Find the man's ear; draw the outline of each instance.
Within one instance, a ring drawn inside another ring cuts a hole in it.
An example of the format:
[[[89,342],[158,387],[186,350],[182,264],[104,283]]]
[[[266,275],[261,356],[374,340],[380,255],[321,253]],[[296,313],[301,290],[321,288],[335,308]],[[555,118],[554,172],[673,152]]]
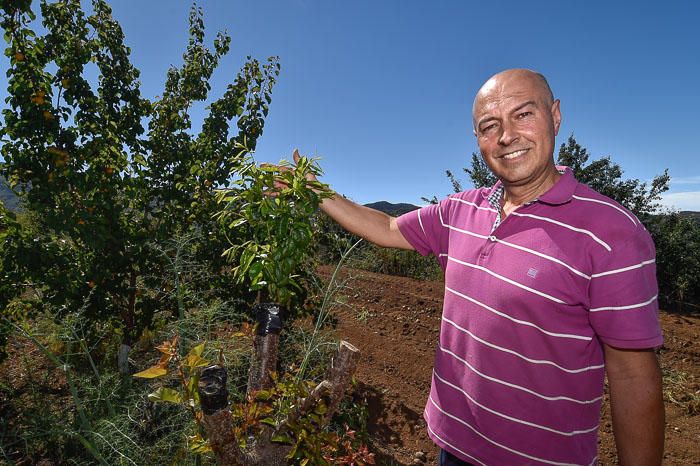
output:
[[[555,135],[557,135],[560,127],[561,121],[560,100],[556,99],[553,103],[551,108],[551,112],[553,120],[554,130]]]

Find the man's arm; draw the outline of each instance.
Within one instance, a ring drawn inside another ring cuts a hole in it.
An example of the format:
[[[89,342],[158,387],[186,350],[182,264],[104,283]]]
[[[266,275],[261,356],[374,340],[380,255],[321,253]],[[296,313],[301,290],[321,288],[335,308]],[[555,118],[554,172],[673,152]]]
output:
[[[321,205],[321,209],[345,229],[354,234],[382,247],[390,247],[404,249],[414,249],[404,237],[398,228],[397,219],[377,210],[357,204],[336,193],[330,198],[324,199]],[[293,156],[295,163],[299,160],[299,151],[295,150]]]
[[[382,247],[389,247],[405,249],[414,249],[404,237],[398,228],[397,219],[377,210],[357,204],[335,193],[332,198],[324,199],[321,205],[321,209],[348,231]]]
[[[661,465],[663,454],[665,417],[662,390],[662,376],[656,355],[653,350],[629,350],[619,349],[604,345],[606,368],[609,385],[613,427],[620,465],[631,466]]]

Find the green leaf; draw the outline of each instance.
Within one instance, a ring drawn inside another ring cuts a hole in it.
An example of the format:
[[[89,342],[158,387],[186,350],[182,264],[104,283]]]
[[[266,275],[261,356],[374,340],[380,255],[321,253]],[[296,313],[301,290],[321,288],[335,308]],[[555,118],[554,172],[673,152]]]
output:
[[[177,391],[173,389],[165,387],[162,387],[147,396],[149,400],[155,402],[160,402],[179,403],[183,402],[181,394]]]
[[[263,266],[262,262],[253,262],[250,267],[248,274],[252,284],[258,284],[262,280],[263,276]]]
[[[167,369],[158,365],[149,368],[143,371],[133,374],[133,377],[144,378],[149,379],[161,377],[167,374]]]
[[[324,415],[327,411],[327,407],[325,403],[321,402],[317,404],[314,410],[314,412],[320,415]]]
[[[183,364],[191,370],[198,367],[204,367],[209,365],[210,363],[202,357],[195,354],[188,354],[183,361]]]
[[[277,434],[272,436],[271,441],[277,443],[282,443],[289,444],[293,443],[293,439],[286,435],[282,434]]]
[[[258,401],[266,401],[273,397],[273,392],[272,392],[268,390],[261,390],[255,393],[255,400]]]
[[[200,454],[205,453],[211,453],[212,451],[211,447],[208,441],[204,439],[198,434],[190,438],[191,443],[190,450],[191,452]]]
[[[188,355],[192,355],[201,356],[203,353],[206,343],[207,342],[204,342],[194,347],[189,351]]]

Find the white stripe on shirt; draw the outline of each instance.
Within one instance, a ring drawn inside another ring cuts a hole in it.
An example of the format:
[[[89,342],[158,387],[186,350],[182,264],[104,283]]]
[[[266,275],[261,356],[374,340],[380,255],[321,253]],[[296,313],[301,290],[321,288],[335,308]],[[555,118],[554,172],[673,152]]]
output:
[[[494,242],[500,243],[506,246],[526,252],[551,261],[561,265],[565,267],[574,273],[590,281],[591,277],[575,268],[556,258],[523,246],[512,243],[496,238]],[[442,226],[455,231],[471,236],[482,239],[486,239],[490,238],[489,236],[480,234],[453,226],[453,225],[442,223]]]
[[[602,400],[604,396],[600,396],[590,400],[580,400],[564,396],[549,396],[545,395],[523,386],[490,376],[480,371],[474,367],[465,359],[448,349],[438,344],[438,350],[451,356],[468,367],[473,372],[477,375],[487,380],[515,389],[528,393],[542,399],[549,401],[563,401],[572,402],[578,404],[591,404],[596,403]]]
[[[656,300],[658,295],[655,295],[647,301],[640,303],[622,306],[615,306],[592,308],[588,311],[592,312],[596,312],[614,310],[626,310],[640,308],[646,306],[650,304]]]
[[[448,255],[448,260],[455,262],[468,267],[483,271],[496,278],[532,293],[560,304],[567,304],[567,303],[555,297],[540,291],[534,289],[498,274],[485,267],[459,260]]]
[[[576,232],[582,233],[587,235],[600,244],[608,251],[612,251],[611,247],[605,242],[590,231],[583,229],[546,217],[529,214],[519,213],[514,211],[510,214],[519,217],[527,217],[536,219],[544,221],[558,225]]]
[[[427,408],[424,412],[424,416],[427,421],[427,427],[430,432],[436,438],[454,450],[459,452],[465,456],[468,457],[470,462],[474,462],[478,463],[483,466],[489,466],[475,458],[452,444],[441,437],[431,428]]]
[[[592,337],[571,334],[551,332],[542,328],[531,322],[523,320],[517,319],[503,312],[497,310],[465,294],[464,294],[445,286],[446,290],[475,304],[501,317],[503,317],[513,322],[523,325],[530,326],[547,335],[555,337],[575,339],[578,340],[591,341]]]
[[[489,211],[491,212],[498,213],[498,211],[492,208],[486,207],[482,207],[476,204],[459,198],[453,197],[448,197],[449,200],[458,202],[475,207],[476,209]]]
[[[648,265],[655,263],[655,259],[651,259],[646,261],[642,261],[641,263],[626,267],[622,268],[599,273],[591,275],[591,278],[595,278],[603,276],[615,274],[643,267],[643,266]]]
[[[536,359],[530,358],[511,349],[502,347],[478,337],[470,331],[462,327],[453,321],[444,316],[443,315],[442,320],[448,323],[462,332],[467,334],[473,339],[489,347],[499,351],[513,355],[523,360],[533,364],[548,365],[556,368],[564,372],[575,374],[604,368],[604,365],[587,366],[582,368],[574,369],[568,369],[550,360]]]
[[[425,236],[426,240],[428,240],[428,238],[422,222],[420,210],[420,208],[417,212],[418,222],[419,220],[419,225],[422,231],[424,236]]]
[[[434,368],[433,374],[437,380],[457,391],[463,394],[471,403],[488,412],[497,416],[516,423],[543,430],[564,436],[571,437],[578,435],[586,434],[598,430],[599,426],[598,423],[593,427],[582,430],[562,431],[511,416],[505,414],[490,408],[478,402],[473,398],[464,390],[458,386],[439,376]]]
[[[582,196],[572,195],[572,197],[578,200],[597,203],[606,205],[615,209],[624,214],[635,226],[640,223],[638,219],[636,219],[636,223],[634,217],[630,215],[623,209],[611,203],[596,199],[583,197]]]
[[[533,460],[557,466],[581,466],[574,463],[566,463],[553,461],[533,456],[523,452],[519,451],[497,442],[481,433],[478,429],[475,428],[465,421],[442,409],[430,395],[429,400],[435,408],[446,416],[454,420],[468,428],[480,437],[492,444],[516,455],[524,457]]]

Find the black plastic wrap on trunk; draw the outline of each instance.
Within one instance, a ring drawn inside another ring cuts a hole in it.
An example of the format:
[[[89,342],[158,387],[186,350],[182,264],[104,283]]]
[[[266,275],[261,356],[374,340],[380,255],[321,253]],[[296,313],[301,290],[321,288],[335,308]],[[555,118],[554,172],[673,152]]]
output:
[[[253,307],[258,323],[257,335],[261,336],[265,336],[269,334],[280,334],[282,327],[282,311],[279,305],[274,303],[260,303]]]
[[[227,407],[228,406],[227,373],[223,367],[218,365],[212,365],[203,369],[198,384],[198,389],[202,411],[207,415],[213,414]]]

